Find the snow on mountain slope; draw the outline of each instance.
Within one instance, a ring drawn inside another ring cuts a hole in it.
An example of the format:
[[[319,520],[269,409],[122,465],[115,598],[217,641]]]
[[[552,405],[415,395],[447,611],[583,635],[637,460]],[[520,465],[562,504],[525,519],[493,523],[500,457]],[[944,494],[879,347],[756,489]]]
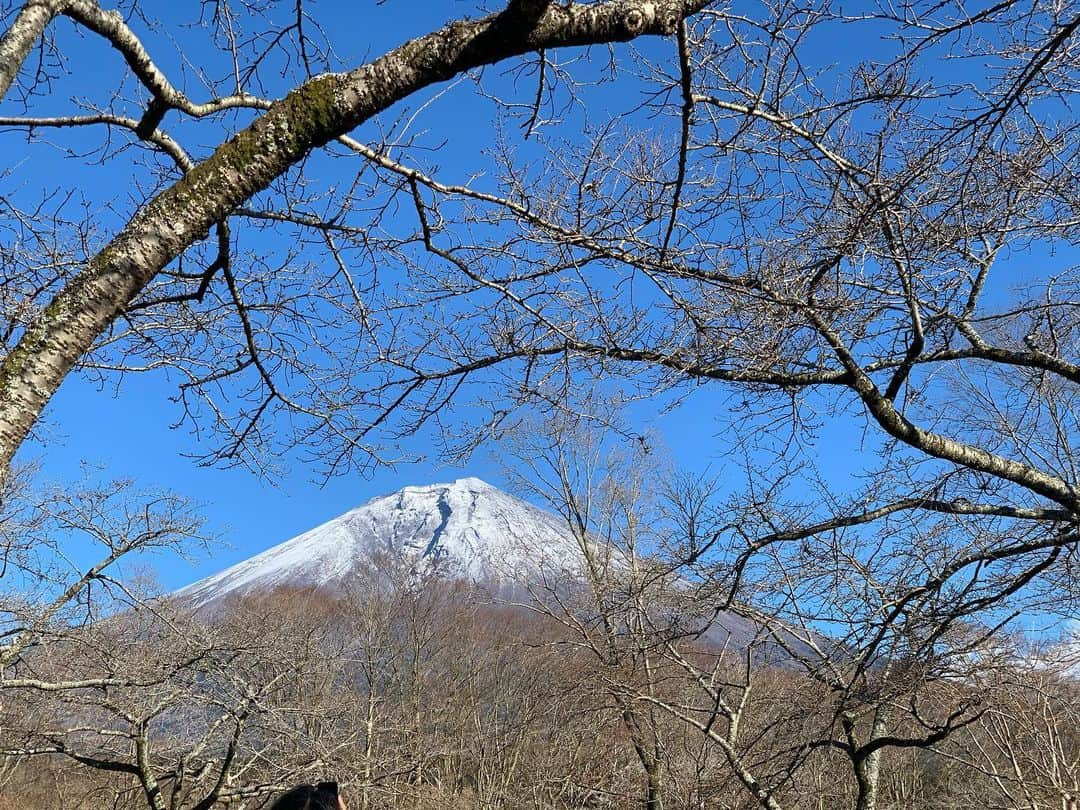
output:
[[[561,519],[476,478],[464,478],[451,483],[405,488],[395,493],[379,497],[328,522],[212,576],[181,589],[174,595],[198,606],[283,585],[332,589],[354,575],[373,568],[378,558],[396,562],[416,573],[435,572],[442,576],[496,585],[546,577],[560,578],[580,570],[581,552]]]
[[[450,579],[465,579],[501,595],[516,592],[518,584],[545,582],[567,595],[583,577],[583,554],[563,520],[476,478],[463,478],[451,483],[407,488],[378,498],[227,569],[175,592],[172,596],[198,610],[220,606],[231,597],[267,593],[280,586],[335,591],[352,578],[393,568],[418,575],[433,574]],[[759,660],[787,658],[786,653],[762,639],[762,625],[727,611],[707,612],[708,618],[668,617],[694,631],[702,643],[742,650],[752,645],[759,650]],[[618,557],[609,560],[612,573],[629,568]],[[792,636],[786,643],[792,650],[806,647]],[[656,606],[659,617],[672,607]]]

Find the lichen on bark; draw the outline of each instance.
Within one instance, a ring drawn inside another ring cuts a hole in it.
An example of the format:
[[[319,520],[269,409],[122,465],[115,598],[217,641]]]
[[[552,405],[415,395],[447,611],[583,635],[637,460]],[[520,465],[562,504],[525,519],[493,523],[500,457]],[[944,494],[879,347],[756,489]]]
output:
[[[74,364],[156,274],[246,200],[261,191],[313,149],[318,148],[418,90],[471,69],[536,50],[625,40],[644,34],[667,34],[670,18],[690,15],[706,5],[706,0],[616,0],[594,4],[513,3],[503,11],[481,19],[459,21],[411,41],[348,73],[315,76],[269,107],[266,112],[143,207],[108,245],[58,294],[0,366],[0,470],[5,469],[49,398]]]

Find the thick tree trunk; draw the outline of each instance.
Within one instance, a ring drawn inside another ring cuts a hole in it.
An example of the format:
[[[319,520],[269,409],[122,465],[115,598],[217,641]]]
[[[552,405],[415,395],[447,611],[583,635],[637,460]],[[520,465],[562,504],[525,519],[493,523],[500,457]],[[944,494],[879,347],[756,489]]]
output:
[[[73,366],[155,275],[236,208],[272,182],[305,155],[422,88],[473,68],[537,50],[627,40],[646,34],[673,34],[680,19],[706,5],[706,0],[626,0],[590,5],[564,5],[535,0],[514,0],[505,11],[474,21],[459,21],[403,45],[352,72],[317,76],[271,106],[263,116],[220,147],[186,176],[145,205],[120,232],[53,300],[31,325],[0,367],[0,471],[5,469],[50,398]],[[52,4],[29,2],[0,41],[0,85],[0,91],[6,90],[26,55],[54,13]]]
[[[630,737],[632,745],[645,777],[645,789],[643,799],[643,810],[663,810],[663,805],[660,778],[660,755],[655,746],[650,747],[637,716],[631,709],[623,705],[622,714],[623,723]],[[622,704],[621,698],[614,696],[617,703]]]
[[[877,749],[855,764],[858,791],[856,810],[877,810],[881,767],[882,749]],[[872,742],[883,736],[887,729],[887,719],[884,709],[879,706],[874,713],[868,742]]]
[[[136,750],[136,764],[139,781],[142,787],[147,804],[149,810],[167,810],[164,797],[157,779],[154,774],[150,759],[149,731],[145,725],[141,725],[135,738]]]
[[[645,764],[646,782],[646,792],[644,804],[645,810],[663,810],[663,804],[660,781],[659,762],[657,758],[651,758],[649,762]]]

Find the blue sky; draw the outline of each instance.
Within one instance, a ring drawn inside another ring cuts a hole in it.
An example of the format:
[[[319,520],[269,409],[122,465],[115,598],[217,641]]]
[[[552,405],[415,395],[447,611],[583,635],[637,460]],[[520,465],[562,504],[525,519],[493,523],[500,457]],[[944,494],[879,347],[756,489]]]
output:
[[[496,448],[481,449],[464,468],[443,464],[424,438],[402,442],[405,453],[426,456],[425,461],[379,470],[370,477],[352,475],[326,480],[295,458],[285,460],[285,474],[267,479],[244,469],[201,468],[190,456],[206,449],[187,426],[172,428],[181,411],[168,400],[177,389],[163,374],[127,375],[101,386],[83,376],[71,375],[51,402],[44,418],[43,442],[24,446],[20,459],[40,459],[44,481],[60,483],[77,479],[86,464],[108,477],[133,477],[145,488],[167,487],[196,502],[211,531],[220,532],[225,542],[193,562],[153,559],[163,586],[172,589],[224,567],[331,518],[375,496],[406,486],[475,475],[500,486],[506,482]],[[9,132],[0,137],[0,145],[23,203],[51,190],[75,187],[81,201],[92,207],[102,234],[121,225],[130,208],[125,199],[136,168],[122,156],[103,164],[64,153],[100,141],[100,136],[47,130],[37,136],[53,144],[28,146],[23,135]],[[451,17],[476,12],[473,3],[425,4],[405,15],[399,2],[367,6],[363,14],[337,15],[332,37],[342,64],[356,65],[409,37],[429,31]],[[723,467],[723,424],[717,415],[720,392],[700,388],[673,412],[657,416],[653,406],[639,407],[634,418],[640,430],[652,429],[662,436],[674,459],[683,469],[716,470]],[[104,103],[102,88],[113,87],[125,70],[119,58],[97,38],[79,32],[62,19],[52,28],[74,73],[55,82],[52,93],[37,104],[36,114],[70,114],[73,99]],[[157,63],[178,83],[183,72],[191,70],[164,34],[179,36],[190,63],[209,68],[217,56],[200,44],[206,36],[200,29],[177,27],[197,16],[197,5],[173,4],[152,30],[139,20],[131,23],[143,35]],[[458,120],[450,124],[439,159],[450,177],[470,168],[461,155],[476,144],[474,116],[488,117],[490,113],[467,87],[454,102]],[[200,134],[186,143],[212,147],[215,129],[189,130]],[[616,84],[609,91],[621,106],[637,102]],[[659,52],[673,49],[673,42],[657,41],[646,46]],[[266,92],[285,93],[290,82],[284,81]],[[195,85],[190,91],[197,99],[205,95]],[[335,6],[324,1],[316,10]]]
[[[499,486],[505,483],[497,447],[481,449],[464,469],[442,464],[425,436],[403,442],[404,453],[427,456],[424,461],[376,471],[371,477],[348,476],[322,481],[318,473],[294,458],[285,460],[285,473],[270,480],[243,469],[226,470],[200,467],[188,456],[204,451],[188,427],[171,428],[181,413],[169,400],[176,387],[161,374],[131,375],[102,389],[85,378],[72,376],[55,397],[46,414],[45,445],[27,445],[22,458],[42,458],[44,477],[57,482],[77,478],[83,462],[100,467],[108,476],[136,478],[145,487],[168,487],[198,503],[212,530],[222,532],[226,543],[193,565],[163,560],[158,563],[161,583],[171,589],[204,576],[335,516],[375,496],[406,486],[475,475]],[[0,135],[0,152],[24,201],[46,189],[77,187],[106,232],[121,225],[131,207],[124,204],[133,167],[124,155],[103,165],[66,157],[62,149],[82,144],[77,135],[51,132],[46,135],[58,148],[28,147],[22,135]],[[661,413],[658,402],[637,405],[630,413],[636,430],[658,432],[680,469],[723,474],[731,424],[725,390],[716,386],[699,386],[672,411]],[[342,64],[352,67],[415,34],[425,33],[450,18],[476,12],[474,3],[410,4],[395,0],[365,6],[363,13],[340,14],[330,34]],[[56,29],[63,49],[75,69],[73,78],[59,81],[37,112],[58,114],[70,111],[72,97],[101,100],[101,87],[111,87],[124,70],[119,58],[94,37],[75,34],[69,23],[59,22]],[[488,132],[482,123],[491,117],[486,105],[465,83],[454,95],[453,117],[440,132],[425,134],[432,142],[443,142],[437,157],[448,179],[461,182],[468,177],[470,153]],[[176,3],[166,8],[177,19],[161,19],[154,32],[137,22],[159,64],[174,77],[189,69],[165,34],[177,33],[191,64],[214,69],[215,56],[205,48],[203,30],[176,25],[197,18],[197,4]],[[862,438],[860,422],[826,424],[816,441],[820,464],[840,482],[856,469],[851,460]],[[633,107],[639,100],[631,83],[615,83],[599,91],[617,108]],[[191,144],[210,149],[220,133],[187,127]],[[643,45],[654,58],[669,56],[675,48],[671,40],[653,40]],[[275,95],[287,90],[291,82],[275,82],[271,71],[266,92]],[[350,8],[345,2],[323,0],[315,10]],[[838,43],[820,42],[813,47],[825,51]],[[105,208],[113,199],[120,201],[114,214]],[[858,45],[872,49],[876,43],[869,37]],[[360,134],[370,136],[378,127],[369,125]],[[192,96],[203,96],[193,85]]]
[[[199,466],[189,456],[199,448],[189,430],[169,427],[177,412],[167,401],[176,389],[159,375],[130,375],[118,390],[102,390],[82,377],[67,380],[46,412],[48,447],[26,446],[21,458],[40,457],[45,479],[57,482],[78,479],[85,463],[109,477],[132,477],[144,488],[167,487],[196,502],[211,531],[220,532],[223,542],[189,560],[157,557],[144,561],[156,568],[161,584],[170,590],[215,572],[330,519],[370,499],[405,486],[445,481],[473,475],[497,486],[507,487],[503,459],[496,444],[479,449],[465,467],[447,466],[422,439],[403,442],[404,450],[425,454],[428,460],[379,470],[369,477],[349,475],[324,480],[295,458],[287,466],[287,474],[270,479],[244,469],[223,469]],[[673,462],[683,471],[722,476],[733,445],[728,436],[727,407],[718,389],[700,388],[669,413],[655,414],[655,403],[640,405],[632,417],[636,429],[656,431]],[[819,439],[820,463],[836,476],[854,469],[856,434],[842,424],[827,425]]]

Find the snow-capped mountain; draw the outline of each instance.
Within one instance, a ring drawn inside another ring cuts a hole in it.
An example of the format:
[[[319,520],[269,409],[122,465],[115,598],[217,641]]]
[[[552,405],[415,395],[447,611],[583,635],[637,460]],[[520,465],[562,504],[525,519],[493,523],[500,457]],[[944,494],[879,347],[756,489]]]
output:
[[[390,570],[418,577],[433,574],[441,578],[470,581],[497,595],[518,592],[520,585],[544,583],[566,597],[584,578],[584,554],[563,520],[476,478],[463,478],[451,483],[408,487],[378,498],[210,577],[175,592],[173,597],[197,610],[213,609],[231,598],[269,593],[279,586],[335,592],[355,577],[386,575]],[[674,625],[684,625],[704,643],[741,650],[753,645],[768,658],[784,659],[787,655],[769,643],[762,645],[763,625],[728,611],[706,611],[708,618],[681,615],[679,607],[655,605],[655,610]],[[630,568],[622,557],[603,559],[604,549],[595,545],[596,557],[616,579]],[[793,637],[786,640],[789,648],[801,649],[806,646]]]
[[[217,574],[179,590],[175,596],[199,606],[236,596],[268,591],[280,586],[332,589],[353,577],[389,563],[418,574],[433,573],[452,579],[462,579],[496,586],[546,578],[558,579],[580,571],[582,553],[563,520],[476,478],[463,478],[451,483],[411,487],[378,498]]]

